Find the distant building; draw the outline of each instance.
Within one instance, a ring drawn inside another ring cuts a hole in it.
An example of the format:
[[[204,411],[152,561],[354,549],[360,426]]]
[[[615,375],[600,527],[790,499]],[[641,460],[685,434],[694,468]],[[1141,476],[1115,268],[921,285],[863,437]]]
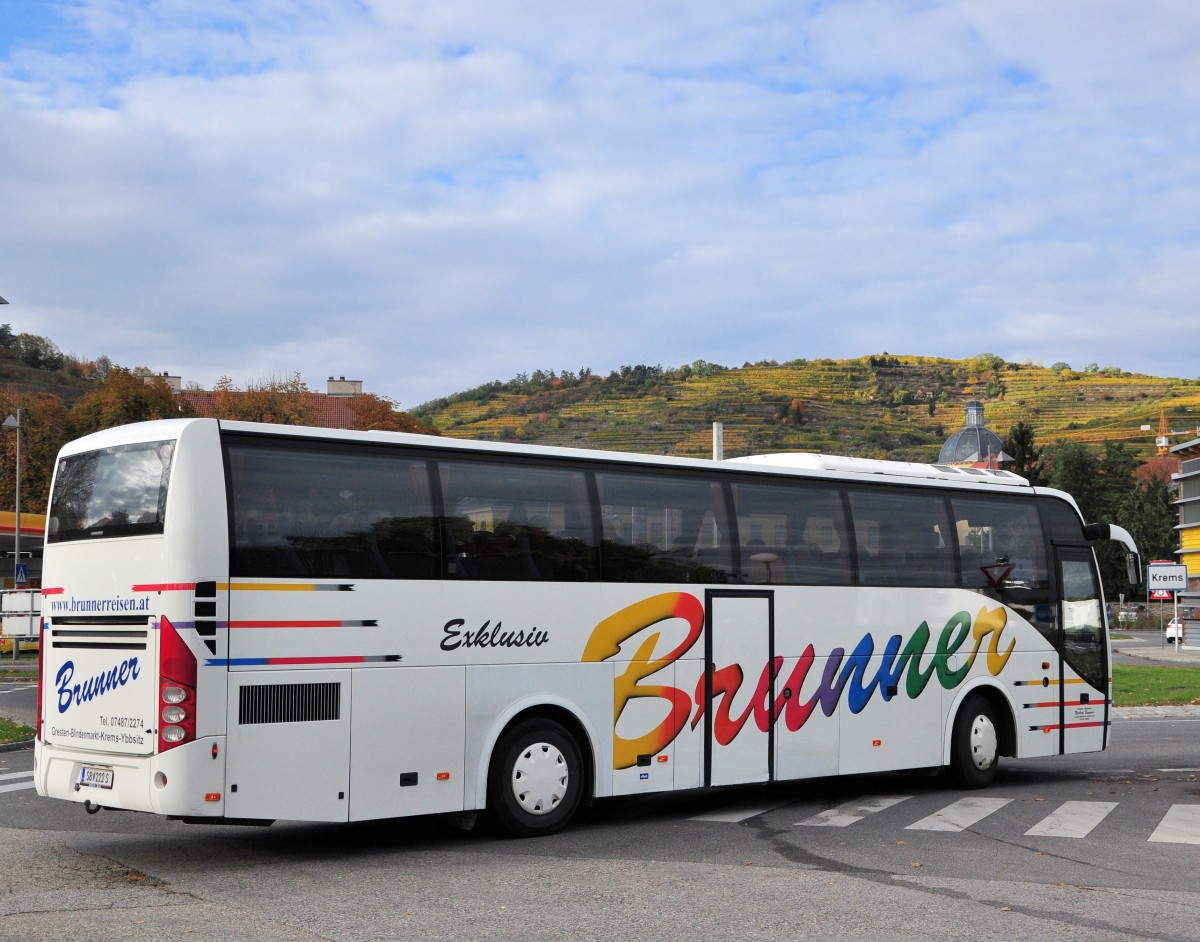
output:
[[[178,376],[173,376],[166,372],[149,375],[143,377],[143,383],[150,384],[156,380],[160,380],[167,384],[172,393],[177,395],[181,392],[182,386],[182,377]]]
[[[979,400],[971,399],[966,405],[966,425],[947,439],[940,452],[938,464],[987,468],[999,468],[1002,462],[1010,462],[1014,459],[1002,451],[1002,439],[984,424],[984,406]]]
[[[344,376],[335,378],[330,376],[327,382],[327,391],[323,393],[313,391],[308,393],[313,404],[316,424],[324,428],[349,429],[355,426],[354,400],[363,395],[363,382],[359,380],[347,380]],[[205,390],[180,389],[178,385],[172,385],[176,399],[188,404],[196,415],[202,417],[215,417],[218,392]],[[165,373],[161,376],[170,383],[176,377],[168,377]],[[232,395],[240,395],[235,391]]]
[[[1170,448],[1171,455],[1182,459],[1179,471],[1173,476],[1178,485],[1178,491],[1175,503],[1178,509],[1178,522],[1176,529],[1179,534],[1180,549],[1176,552],[1180,562],[1188,568],[1188,589],[1180,594],[1180,602],[1192,606],[1200,605],[1200,438]]]

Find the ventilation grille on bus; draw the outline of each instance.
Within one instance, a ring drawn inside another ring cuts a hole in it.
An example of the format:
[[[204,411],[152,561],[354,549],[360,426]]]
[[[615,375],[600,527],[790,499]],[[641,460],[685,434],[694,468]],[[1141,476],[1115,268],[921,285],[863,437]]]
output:
[[[54,618],[44,636],[49,642],[49,646],[58,649],[78,649],[143,651],[147,649],[148,632],[144,620],[131,623],[130,618],[117,616],[105,618]]]
[[[298,722],[335,721],[340,719],[340,683],[325,683],[256,685],[240,687],[239,720],[240,725]]]

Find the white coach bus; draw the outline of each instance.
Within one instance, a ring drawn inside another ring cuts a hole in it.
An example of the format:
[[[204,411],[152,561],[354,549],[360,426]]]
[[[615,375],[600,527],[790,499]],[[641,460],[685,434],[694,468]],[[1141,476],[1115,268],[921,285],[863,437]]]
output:
[[[62,449],[54,476],[44,559],[41,686],[35,748],[37,793],[98,808],[138,810],[193,822],[348,821],[487,809],[512,834],[542,835],[565,825],[582,802],[616,795],[915,768],[943,768],[968,788],[988,785],[1001,756],[1044,756],[1105,748],[1111,719],[1108,635],[1092,540],[1118,539],[1136,562],[1133,542],[1119,526],[1085,525],[1071,499],[1006,472],[802,455],[779,455],[719,462],[192,419],[134,424],[86,436]]]

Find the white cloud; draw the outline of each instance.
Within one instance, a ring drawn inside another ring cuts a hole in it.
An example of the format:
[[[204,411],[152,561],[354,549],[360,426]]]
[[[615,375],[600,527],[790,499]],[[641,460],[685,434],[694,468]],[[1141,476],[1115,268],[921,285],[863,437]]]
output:
[[[0,283],[14,328],[47,334],[70,352],[176,372],[201,383],[300,372],[317,387],[327,374],[351,375],[408,404],[535,368],[608,370],[620,365],[902,352],[965,356],[989,349],[1013,359],[1093,361],[1176,376],[1197,374],[1185,343],[1136,343],[1134,337],[1176,336],[1192,324],[1196,246],[1200,10],[1181,3],[866,2],[714,4],[462,4],[72,0],[75,30],[54,34],[30,27],[0,59],[0,207]]]

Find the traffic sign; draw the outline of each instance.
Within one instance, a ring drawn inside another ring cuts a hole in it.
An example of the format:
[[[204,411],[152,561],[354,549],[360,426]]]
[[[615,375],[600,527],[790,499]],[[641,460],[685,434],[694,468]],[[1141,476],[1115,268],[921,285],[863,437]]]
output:
[[[1156,590],[1182,591],[1187,589],[1187,569],[1186,565],[1170,564],[1152,564],[1147,567],[1147,588],[1152,592]]]
[[[14,582],[16,587],[22,587],[28,585],[28,565],[18,563],[15,567],[15,575]]]

